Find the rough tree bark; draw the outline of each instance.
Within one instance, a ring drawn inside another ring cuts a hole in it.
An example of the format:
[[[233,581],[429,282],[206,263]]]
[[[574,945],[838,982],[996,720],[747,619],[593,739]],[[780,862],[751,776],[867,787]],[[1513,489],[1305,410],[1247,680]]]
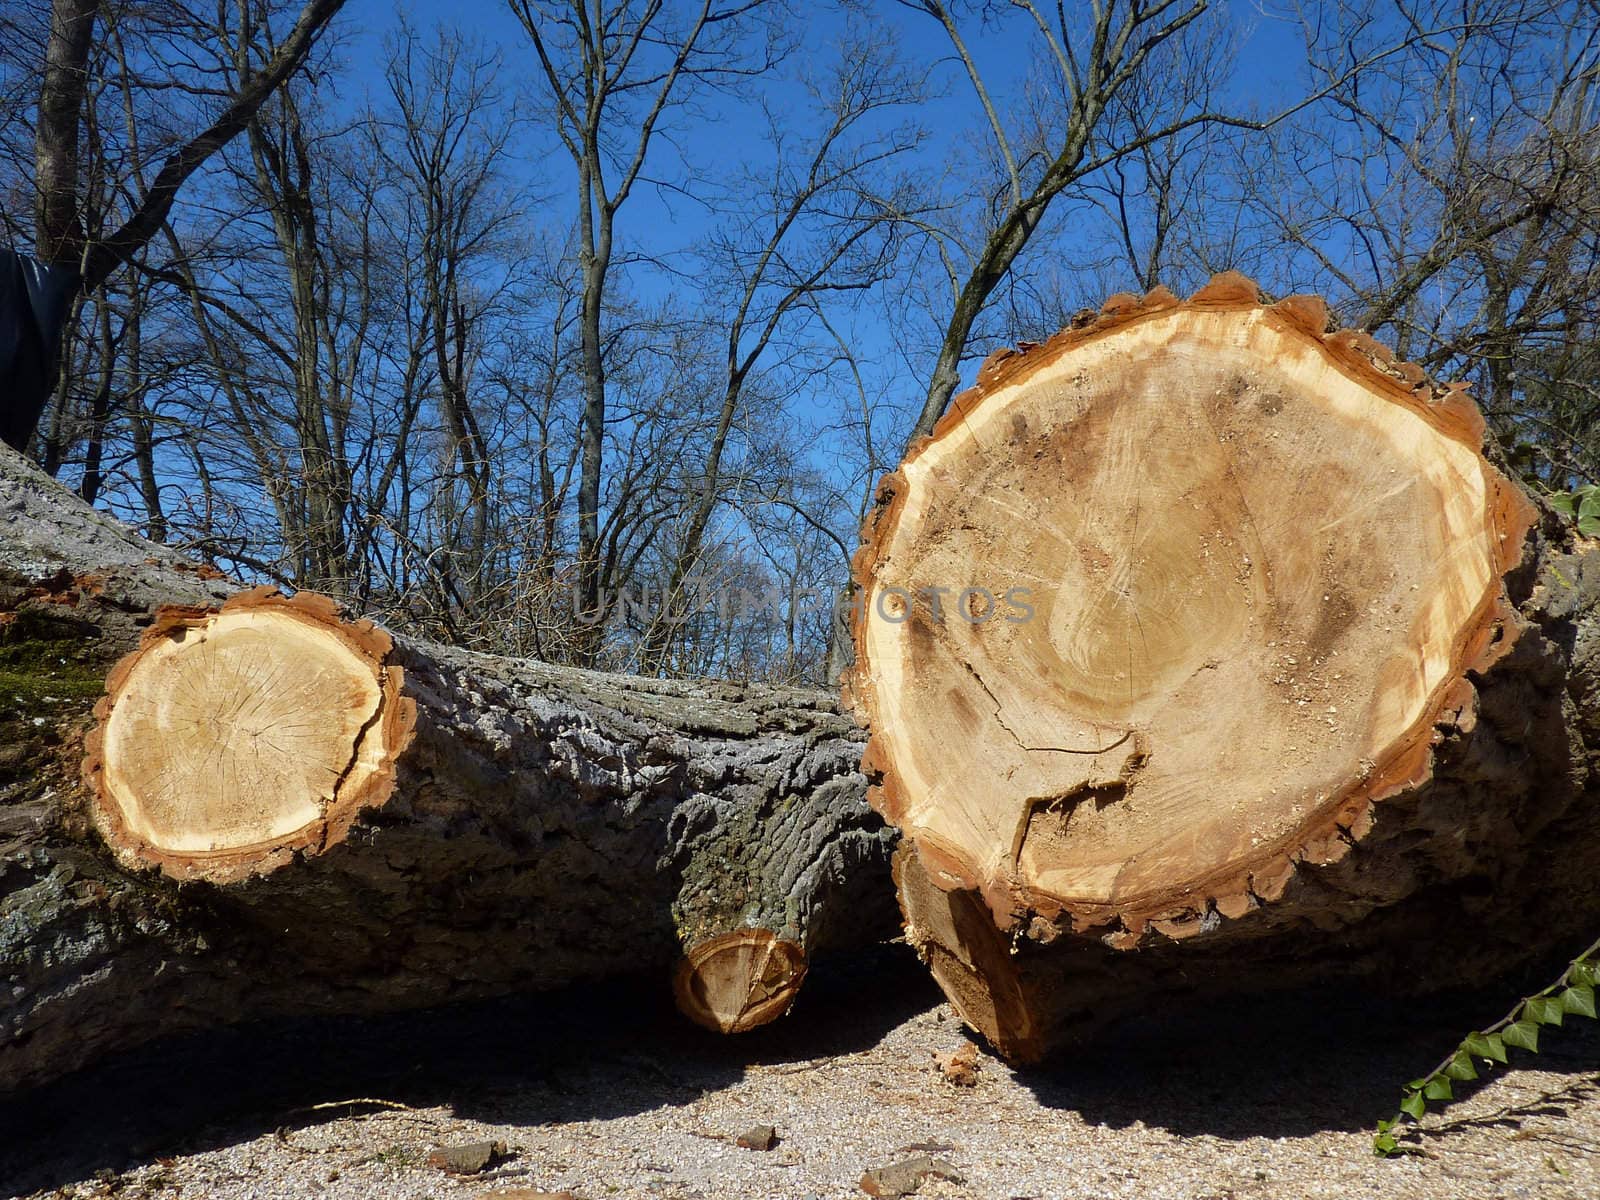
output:
[[[934,432],[883,485],[855,569],[867,600],[855,623],[857,658],[846,688],[872,735],[865,759],[873,803],[905,834],[895,867],[909,937],[963,1016],[1009,1058],[1027,1061],[1167,992],[1199,996],[1355,977],[1399,993],[1495,976],[1589,939],[1600,916],[1600,811],[1596,755],[1600,750],[1600,550],[1531,498],[1482,453],[1483,421],[1460,387],[1437,387],[1363,334],[1330,333],[1322,302],[1301,296],[1263,307],[1252,283],[1230,273],[1182,304],[1168,292],[1117,297],[1045,345],[994,356]]]
[[[689,1014],[716,1028],[740,1029],[783,1012],[815,950],[894,934],[887,830],[863,800],[859,734],[828,696],[801,690],[618,677],[449,650],[344,620],[324,601],[249,592],[98,515],[9,451],[0,450],[0,982],[0,1091],[36,1083],[110,1050],[176,1030],[267,1014],[358,1012],[418,1006],[637,971],[667,972],[684,953],[733,930],[791,948],[742,977],[714,954]]]

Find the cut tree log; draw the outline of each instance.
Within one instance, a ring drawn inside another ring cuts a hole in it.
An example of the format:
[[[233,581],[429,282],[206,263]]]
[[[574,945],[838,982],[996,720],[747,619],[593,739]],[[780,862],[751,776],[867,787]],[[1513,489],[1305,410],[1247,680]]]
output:
[[[740,1028],[782,1014],[812,954],[895,934],[888,861],[893,834],[864,803],[860,733],[829,696],[801,689],[632,678],[475,654],[389,634],[317,597],[249,589],[128,533],[0,447],[0,984],[0,1091],[38,1083],[115,1049],[175,1031],[265,1015],[359,1013],[435,1004],[638,972],[656,972],[666,997],[672,969],[686,952],[731,931],[760,931],[794,949],[752,980],[763,994]]]
[[[702,1026],[724,1034],[745,1032],[770,1022],[790,1008],[806,973],[807,961],[803,947],[764,928],[738,928],[691,946],[674,977],[675,1000],[680,1011]]]
[[[874,803],[904,834],[895,869],[908,934],[963,1017],[1008,1058],[1027,1061],[1166,990],[1216,994],[1361,976],[1397,992],[1481,979],[1588,940],[1600,915],[1600,794],[1597,788],[1600,555],[1483,454],[1484,422],[1461,386],[1437,386],[1364,334],[1327,332],[1327,308],[1309,296],[1263,305],[1250,281],[1229,273],[1183,303],[1165,290],[1116,298],[1046,344],[994,355],[936,429],[882,485],[854,567],[862,598],[846,695],[872,734],[864,762]]]
[[[370,622],[345,622],[333,600],[310,593],[286,597],[267,586],[236,594],[220,607],[160,607],[137,648],[118,663],[94,712],[98,723],[88,738],[84,768],[92,815],[101,835],[130,869],[156,866],[175,879],[226,884],[273,872],[300,854],[318,854],[349,838],[351,827],[365,809],[382,809],[394,791],[396,767],[415,737],[418,704],[405,690],[404,669],[392,663],[392,639]]]

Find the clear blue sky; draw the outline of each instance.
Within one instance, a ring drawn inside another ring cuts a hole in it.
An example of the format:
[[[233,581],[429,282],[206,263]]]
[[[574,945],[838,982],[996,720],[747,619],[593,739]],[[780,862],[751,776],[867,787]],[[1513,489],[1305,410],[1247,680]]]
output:
[[[443,24],[477,36],[503,54],[507,83],[537,93],[535,56],[517,19],[500,0],[352,0],[337,20],[343,62],[337,86],[341,101],[356,106],[366,93],[382,95],[382,40],[403,11],[421,33]],[[1227,101],[1241,109],[1268,110],[1303,86],[1304,47],[1292,15],[1275,15],[1252,4],[1225,0],[1200,19],[1230,21],[1241,43]],[[871,10],[894,30],[906,60],[931,64],[945,94],[921,113],[936,134],[926,152],[931,170],[937,170],[981,117],[969,85],[942,32],[933,21],[889,0],[882,0]],[[637,192],[618,223],[623,244],[647,244],[654,254],[689,248],[707,232],[707,215],[697,205],[647,188]],[[982,29],[974,19],[965,23],[970,45],[1001,105],[1017,90],[1030,63],[1034,42],[1020,14],[1005,9],[1003,31]],[[758,115],[746,105],[712,101],[704,124],[686,129],[689,154],[701,163],[759,158],[763,153]],[[518,164],[530,189],[550,197],[547,220],[554,225],[570,221],[575,208],[571,163],[553,136],[533,128]],[[848,319],[858,350],[887,372],[897,330],[885,315],[866,310]],[[832,6],[813,7],[805,33],[809,44],[823,46],[845,29],[844,15]],[[630,273],[625,286],[635,295],[651,299],[676,286],[672,277],[640,269]],[[920,403],[921,373],[910,378],[901,366],[902,403]],[[1072,222],[1067,221],[1066,243],[1070,247]],[[785,68],[803,66],[804,54]]]

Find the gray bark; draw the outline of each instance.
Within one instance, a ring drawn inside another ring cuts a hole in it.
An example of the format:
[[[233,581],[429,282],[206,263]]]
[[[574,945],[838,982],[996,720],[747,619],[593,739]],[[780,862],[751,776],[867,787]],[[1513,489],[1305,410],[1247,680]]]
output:
[[[344,844],[232,886],[176,883],[157,873],[124,871],[91,830],[79,769],[88,714],[108,668],[132,647],[158,604],[216,604],[239,587],[100,516],[13,454],[0,448],[0,982],[0,1092],[38,1083],[118,1048],[187,1028],[280,1013],[355,1013],[420,1006],[640,971],[656,973],[665,1003],[670,970],[686,944],[739,925],[762,925],[815,951],[892,936],[897,927],[887,867],[892,835],[864,803],[859,733],[830,696],[796,689],[645,680],[480,655],[397,637],[395,653],[419,710],[416,738],[399,760],[394,796],[359,820]]]

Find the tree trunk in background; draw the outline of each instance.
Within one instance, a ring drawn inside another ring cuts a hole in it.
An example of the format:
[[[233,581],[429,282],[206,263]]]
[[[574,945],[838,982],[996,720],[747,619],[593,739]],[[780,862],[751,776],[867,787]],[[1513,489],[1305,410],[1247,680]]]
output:
[[[99,0],[52,0],[50,29],[40,85],[34,151],[38,190],[35,217],[36,254],[55,273],[53,286],[63,292],[52,313],[64,312],[71,305],[67,295],[89,296],[161,231],[185,182],[245,127],[266,99],[293,75],[345,0],[306,0],[295,22],[205,128],[173,146],[120,225],[108,234],[88,241],[80,205],[84,168],[79,152],[79,133],[91,84],[90,70]],[[27,450],[50,394],[31,387],[0,405],[0,440],[18,451]],[[56,329],[43,329],[50,363],[54,364]]]
[[[364,1012],[418,1006],[637,971],[660,971],[662,994],[683,951],[734,929],[760,930],[802,952],[751,973],[747,1007],[775,1017],[788,1005],[764,1005],[770,992],[793,992],[810,953],[893,935],[887,864],[891,834],[863,802],[859,734],[827,696],[798,690],[635,679],[482,656],[396,637],[341,617],[321,598],[248,592],[99,516],[9,452],[0,452],[0,980],[0,1091],[40,1082],[108,1051],[173,1031],[267,1014]],[[118,660],[94,730],[89,711]]]
[[[1395,992],[1473,983],[1589,941],[1600,915],[1600,818],[1594,760],[1600,741],[1600,549],[1537,505],[1482,454],[1483,419],[1458,388],[1436,386],[1362,334],[1329,334],[1322,302],[1301,296],[1263,307],[1250,281],[1225,274],[1184,304],[1165,291],[1123,297],[1043,346],[994,356],[953,410],[884,484],[855,567],[866,597],[848,689],[872,736],[865,760],[873,803],[904,832],[896,873],[909,935],[962,1015],[1008,1057],[1026,1061],[1170,991],[1215,995],[1356,976]]]

